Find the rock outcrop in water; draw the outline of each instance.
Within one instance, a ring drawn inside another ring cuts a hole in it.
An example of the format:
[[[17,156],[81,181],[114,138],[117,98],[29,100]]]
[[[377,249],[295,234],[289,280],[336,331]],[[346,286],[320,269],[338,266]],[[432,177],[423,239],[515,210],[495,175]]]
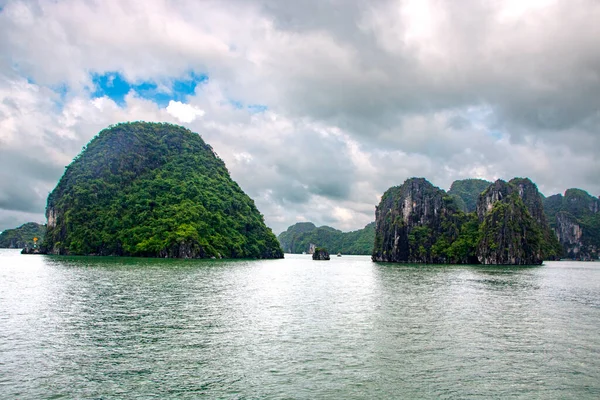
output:
[[[543,211],[542,200],[536,186],[528,179],[516,178],[508,182],[499,180],[490,185],[478,198],[475,213],[464,213],[453,197],[421,178],[410,178],[403,185],[389,189],[384,195],[376,211],[376,232],[373,261],[421,263],[472,263],[495,264],[540,264],[545,257],[554,257],[558,250],[558,243],[548,226]]]
[[[46,212],[48,224],[43,250],[51,254],[114,255],[185,258],[282,258],[283,253],[275,236],[265,224],[254,203],[230,177],[224,163],[198,135],[182,127],[168,124],[135,122],[116,125],[100,132],[68,167],[56,187],[48,197]]]
[[[312,259],[315,260],[330,260],[330,255],[327,249],[326,248],[322,248],[316,247],[312,255]]]
[[[580,189],[568,189],[564,195],[557,194],[544,199],[544,209],[550,225],[556,234],[563,249],[563,256],[575,260],[596,260],[600,255],[600,199],[592,196]]]

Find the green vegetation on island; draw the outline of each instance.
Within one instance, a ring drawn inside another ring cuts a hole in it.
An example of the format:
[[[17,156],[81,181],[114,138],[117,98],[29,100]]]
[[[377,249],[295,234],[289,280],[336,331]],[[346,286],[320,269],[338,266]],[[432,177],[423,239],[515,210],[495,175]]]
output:
[[[454,197],[459,208],[465,212],[475,212],[477,203],[480,194],[488,188],[493,183],[488,181],[480,179],[465,179],[459,180],[453,182],[447,194]]]
[[[91,141],[66,169],[57,186],[48,197],[46,213],[48,229],[43,248],[45,252],[54,254],[109,255],[190,258],[281,258],[283,253],[275,236],[267,226],[254,203],[231,178],[225,164],[199,135],[179,126],[161,123],[134,122],[118,124],[102,131]]]
[[[302,222],[293,225],[279,235],[278,239],[285,252],[299,254],[309,251],[310,244],[314,244],[318,246],[326,247],[330,252],[354,255],[369,255],[372,253],[375,234],[375,223],[373,222],[367,225],[362,229],[350,232],[343,232],[328,226],[316,227],[312,222]]]
[[[38,238],[37,245],[41,244],[46,232],[46,226],[38,223],[30,222],[22,225],[14,229],[8,229],[0,233],[0,248],[17,248],[34,247],[34,238]]]

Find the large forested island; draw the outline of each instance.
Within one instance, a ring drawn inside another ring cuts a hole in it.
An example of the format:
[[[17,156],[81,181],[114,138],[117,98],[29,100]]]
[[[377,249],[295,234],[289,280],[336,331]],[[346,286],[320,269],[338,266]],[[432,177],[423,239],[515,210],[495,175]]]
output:
[[[186,258],[281,258],[284,254],[275,236],[267,226],[253,202],[230,177],[224,163],[202,139],[199,135],[179,126],[169,124],[136,122],[118,124],[100,132],[66,169],[56,188],[49,195],[46,209],[47,231],[42,250],[50,254],[136,256]]]

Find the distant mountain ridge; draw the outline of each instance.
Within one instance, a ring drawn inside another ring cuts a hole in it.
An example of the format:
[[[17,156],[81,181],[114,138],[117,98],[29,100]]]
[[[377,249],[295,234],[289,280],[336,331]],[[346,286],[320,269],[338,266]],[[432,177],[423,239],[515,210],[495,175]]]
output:
[[[375,223],[373,222],[358,230],[350,232],[344,232],[328,226],[317,227],[312,222],[301,222],[293,225],[279,235],[278,239],[284,251],[285,252],[299,254],[309,251],[310,243],[314,244],[318,247],[324,247],[332,254],[337,253],[357,255],[370,255],[372,252],[375,233]]]

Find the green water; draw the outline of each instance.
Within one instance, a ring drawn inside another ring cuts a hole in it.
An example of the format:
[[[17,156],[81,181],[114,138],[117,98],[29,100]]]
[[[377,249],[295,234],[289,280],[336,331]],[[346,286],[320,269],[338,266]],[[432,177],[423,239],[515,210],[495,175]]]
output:
[[[0,399],[233,398],[313,399],[390,398],[505,398],[571,399],[600,398],[600,263],[550,262],[543,266],[527,268],[466,266],[411,266],[372,263],[368,257],[335,257],[330,261],[312,261],[309,256],[288,256],[283,260],[255,261],[187,261],[113,258],[59,258],[26,255],[0,250]]]

